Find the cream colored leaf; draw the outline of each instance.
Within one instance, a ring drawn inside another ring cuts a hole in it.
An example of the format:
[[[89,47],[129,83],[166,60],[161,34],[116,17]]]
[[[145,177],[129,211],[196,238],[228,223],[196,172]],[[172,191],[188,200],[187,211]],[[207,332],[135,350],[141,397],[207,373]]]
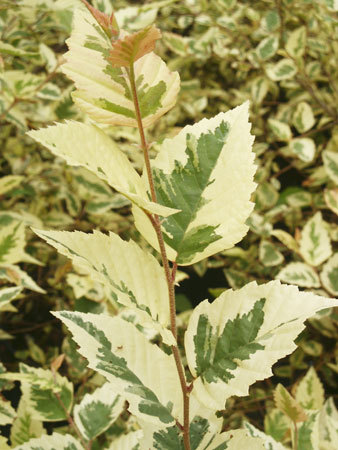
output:
[[[314,158],[316,150],[315,144],[313,140],[309,138],[295,138],[297,139],[292,139],[289,145],[292,152],[301,160],[305,162],[311,162]]]
[[[294,262],[288,264],[280,270],[280,272],[275,277],[286,283],[293,284],[303,287],[312,288],[316,288],[320,287],[320,281],[318,276],[315,270],[310,266],[304,263],[298,262]]]
[[[286,42],[285,48],[288,53],[291,57],[297,58],[302,56],[305,50],[306,36],[306,28],[303,26],[298,28],[291,32]]]
[[[17,416],[14,421],[10,431],[10,436],[11,442],[13,446],[17,446],[26,442],[33,438],[37,438],[46,433],[46,432],[41,421],[32,418],[30,413],[27,408],[27,402],[24,396],[21,396],[17,410]]]
[[[219,450],[223,449],[230,450],[242,450],[246,449],[255,450],[263,450],[265,449],[263,440],[259,438],[250,436],[245,430],[232,430],[230,431],[221,433],[215,438],[207,448],[207,450]],[[203,450],[199,448],[198,448],[198,450]]]
[[[82,446],[75,438],[68,434],[64,435],[55,432],[51,435],[43,435],[43,436],[29,441],[19,446],[15,447],[15,450],[69,450],[84,450]]]
[[[7,175],[9,176],[4,176],[0,178],[0,195],[2,195],[19,185],[24,178],[23,176],[17,175]]]
[[[8,225],[2,226],[0,230],[0,264],[14,264],[21,261],[24,253],[25,241],[25,225],[21,222],[15,222]]]
[[[328,151],[330,150],[327,150],[323,151],[322,156],[326,173],[335,184],[338,185],[338,152]]]
[[[323,267],[320,277],[324,287],[333,295],[338,296],[338,253],[335,253],[326,263]]]
[[[297,241],[288,233],[283,230],[279,229],[275,229],[270,232],[270,234],[278,239],[288,248],[294,252],[297,253],[299,252],[299,247]]]
[[[247,430],[248,434],[254,437],[260,438],[263,442],[264,448],[267,450],[287,450],[287,448],[283,446],[280,442],[278,442],[270,436],[261,431],[248,422],[244,422],[244,428]]]
[[[206,300],[199,304],[192,313],[185,337],[185,346],[189,368],[195,378],[193,384],[197,397],[207,408],[223,409],[226,399],[233,395],[240,396],[247,396],[249,386],[257,380],[264,379],[272,375],[271,368],[274,363],[291,352],[296,348],[294,340],[303,329],[305,320],[315,314],[315,312],[328,307],[338,305],[338,301],[318,296],[308,292],[300,292],[297,287],[283,285],[277,280],[259,286],[253,282],[236,291],[228,290],[223,293],[211,304]]]
[[[314,126],[315,122],[315,120],[311,106],[306,102],[300,102],[297,106],[293,116],[293,124],[299,133],[303,133],[309,130]]]
[[[89,270],[94,279],[104,284],[109,292],[114,296],[119,303],[132,309],[137,309],[143,319],[143,325],[153,328],[160,332],[166,342],[170,345],[174,343],[172,334],[167,328],[170,322],[169,311],[168,291],[163,270],[155,258],[149,253],[144,251],[133,240],[125,241],[113,232],[108,236],[98,231],[89,234],[78,232],[47,231],[33,229],[37,234],[64,255],[72,259],[75,264]]]
[[[113,440],[113,441],[108,448],[108,450],[126,450],[137,449],[137,446],[139,442],[142,437],[142,433],[141,429],[136,431],[130,432],[124,435],[119,436],[118,438]]]
[[[183,402],[180,384],[173,355],[167,355],[160,348],[153,344],[132,324],[116,316],[112,317],[103,314],[97,315],[63,311],[53,314],[62,320],[72,333],[75,341],[79,346],[79,353],[88,359],[89,367],[106,377],[115,391],[120,393],[129,402],[129,411],[142,420],[161,426],[169,427],[175,425],[175,419],[181,422],[183,418]]]
[[[52,153],[65,159],[68,164],[75,166],[82,166],[94,173],[100,178],[106,181],[108,184],[134,202],[141,208],[153,213],[158,214],[163,216],[177,212],[149,201],[143,182],[127,157],[107,135],[99,128],[94,125],[71,121],[69,121],[64,124],[59,124],[38,130],[34,130],[27,133],[32,138],[49,149]]]
[[[269,120],[268,118],[268,124],[270,128],[274,134],[277,138],[277,140],[284,141],[290,141],[292,137],[292,133],[290,128],[289,125],[284,122],[278,121],[280,120],[270,118]]]
[[[301,406],[289,393],[281,384],[278,384],[274,392],[274,398],[277,408],[283,412],[286,416],[290,418],[291,421],[296,423],[298,422],[302,422],[306,421],[307,417],[306,413]]]
[[[324,192],[324,197],[326,205],[338,216],[338,188],[333,188],[335,189],[325,189]]]
[[[65,55],[66,63],[62,68],[63,72],[73,80],[78,90],[72,95],[74,100],[94,121],[115,125],[120,125],[138,127],[133,103],[130,93],[130,86],[125,68],[113,68],[109,61],[109,56],[112,46],[110,39],[100,30],[95,20],[90,13],[79,9],[75,11],[71,37],[67,41],[69,50]],[[157,119],[174,106],[179,89],[179,76],[177,72],[170,72],[163,60],[152,52],[151,52],[136,61],[134,68],[138,87],[138,94],[143,124],[146,127],[154,123]]]
[[[306,410],[319,410],[323,407],[325,398],[324,397],[324,391],[323,386],[316,372],[312,366],[303,378],[299,384],[297,389],[295,398],[298,403]]]
[[[248,102],[225,113],[221,113],[211,119],[205,119],[192,126],[187,126],[173,138],[164,140],[158,155],[152,163],[152,168],[158,203],[183,211],[162,220],[162,230],[166,244],[169,260],[175,260],[180,265],[187,265],[195,263],[215,253],[232,247],[241,240],[248,230],[246,221],[253,207],[250,197],[256,185],[252,180],[255,172],[254,157],[252,150],[253,138],[250,134],[250,125],[248,121]],[[134,206],[133,211],[136,227],[154,248],[158,250],[157,237],[147,216],[138,208]]]
[[[313,217],[309,219],[302,230],[300,242],[300,252],[305,261],[310,265],[317,266],[321,264],[329,258],[332,253],[332,249],[329,234],[322,218],[321,212],[317,212]]]
[[[16,412],[14,408],[12,407],[10,402],[5,400],[1,397],[0,398],[0,426],[2,426],[7,425],[12,423],[16,416]]]

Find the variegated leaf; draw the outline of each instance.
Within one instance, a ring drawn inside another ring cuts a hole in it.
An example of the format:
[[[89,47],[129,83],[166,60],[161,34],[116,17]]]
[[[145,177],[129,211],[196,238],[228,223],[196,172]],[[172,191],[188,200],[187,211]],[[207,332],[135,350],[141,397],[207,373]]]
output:
[[[336,185],[338,185],[338,152],[328,151],[330,150],[324,150],[322,154],[324,165],[327,175],[329,176]]]
[[[284,261],[284,257],[282,253],[277,250],[275,246],[271,242],[264,240],[262,240],[259,247],[259,258],[263,265],[268,267],[275,266],[280,264]]]
[[[308,413],[308,417],[307,420],[300,424],[297,424],[297,438],[296,438],[293,427],[292,429],[293,435],[293,441],[297,440],[296,448],[300,449],[313,450],[319,450],[319,411],[311,413]]]
[[[11,304],[12,301],[17,298],[17,296],[21,293],[22,289],[21,287],[9,287],[11,288],[6,288],[0,289],[0,312],[12,310],[10,311],[16,311],[16,307],[15,309]]]
[[[27,408],[27,402],[24,396],[21,396],[18,408],[17,409],[17,416],[14,421],[10,433],[10,437],[12,445],[17,446],[29,441],[29,440],[33,438],[37,438],[46,433],[46,432],[41,421],[32,418],[31,414]]]
[[[14,264],[22,260],[22,257],[24,253],[25,239],[25,225],[21,222],[14,222],[6,226],[2,226],[0,230],[0,264]]]
[[[286,436],[290,426],[290,422],[288,418],[277,408],[273,408],[267,412],[264,418],[264,428],[266,433],[271,436],[277,441],[280,442],[284,440]]]
[[[300,252],[305,261],[312,266],[318,266],[328,259],[332,253],[332,249],[329,234],[326,228],[320,212],[317,212],[313,217],[309,219],[302,230],[300,242]]]
[[[264,448],[267,450],[287,450],[287,448],[283,446],[280,442],[278,442],[272,437],[266,434],[255,427],[251,424],[247,422],[244,422],[244,427],[247,431],[250,436],[260,438],[263,442]]]
[[[292,133],[290,128],[288,124],[284,122],[278,121],[280,120],[270,118],[269,120],[268,118],[268,124],[274,134],[277,138],[278,140],[283,141],[287,141],[291,140],[292,136]]]
[[[319,415],[319,436],[321,444],[320,450],[336,450],[336,444],[338,441],[338,413],[334,401],[331,396],[326,402]]]
[[[74,417],[75,423],[83,436],[88,440],[92,440],[105,431],[117,418],[123,410],[124,403],[124,399],[113,389],[109,383],[105,383],[102,387],[97,389],[91,394],[86,394],[80,403],[74,407]]]
[[[141,314],[143,325],[153,328],[160,332],[165,342],[172,346],[174,342],[173,334],[166,328],[170,322],[169,313],[168,291],[163,270],[157,261],[151,254],[144,251],[133,241],[124,241],[117,235],[112,233],[108,236],[98,231],[88,234],[80,232],[45,231],[33,229],[37,234],[60,252],[73,260],[75,264],[88,270],[93,278],[105,285],[107,289],[119,303],[132,309],[136,309]]]
[[[226,399],[233,395],[242,396],[247,395],[249,386],[256,381],[272,376],[271,366],[278,360],[293,351],[296,347],[294,340],[303,329],[305,320],[317,311],[332,306],[338,305],[338,300],[332,300],[306,292],[301,292],[294,286],[281,285],[279,281],[273,281],[259,286],[253,281],[237,291],[227,290],[210,305],[207,300],[199,304],[192,313],[185,337],[185,343],[188,365],[194,377],[193,389],[201,402],[208,408],[223,409]]]
[[[74,101],[95,121],[114,125],[137,126],[136,117],[128,78],[125,69],[119,67],[113,68],[109,62],[109,56],[112,45],[109,39],[88,11],[79,10],[74,13],[73,32],[67,42],[69,49],[65,56],[67,62],[62,68],[63,72],[73,80],[78,90],[73,95]],[[135,64],[135,75],[138,88],[138,94],[143,124],[146,127],[154,123],[157,119],[174,106],[179,88],[179,76],[177,72],[170,72],[165,63],[158,56],[151,52],[139,59]]]
[[[112,443],[110,445],[107,450],[141,450],[139,444],[139,442],[142,437],[142,432],[141,430],[137,430],[121,436],[116,439],[114,439]]]
[[[315,144],[313,140],[309,138],[295,138],[297,139],[292,139],[289,145],[292,152],[301,160],[305,162],[311,162],[314,158],[316,150]]]
[[[43,129],[30,131],[26,134],[49,149],[52,153],[65,159],[68,164],[75,166],[83,166],[93,172],[100,178],[104,180],[115,189],[120,192],[141,208],[143,208],[150,212],[164,216],[175,213],[177,211],[155,204],[148,199],[145,187],[142,180],[127,157],[107,135],[99,128],[91,124],[85,124],[73,121],[68,121],[67,123],[54,125]]]
[[[11,450],[11,448],[8,444],[8,440],[4,436],[0,436],[0,446],[1,450]]]
[[[314,368],[311,367],[298,385],[296,393],[296,401],[306,410],[319,410],[323,407],[324,403],[324,391],[323,386]]]
[[[34,291],[41,293],[45,293],[45,291],[39,287],[31,277],[18,266],[10,264],[0,264],[0,279],[5,279],[12,283]]]
[[[298,28],[291,32],[288,38],[285,46],[286,50],[290,56],[294,58],[298,58],[302,56],[305,50],[306,36],[306,27],[303,26]]]
[[[320,277],[324,287],[333,295],[338,296],[338,253],[335,253],[326,263],[323,267]]]
[[[277,63],[272,65],[267,66],[266,71],[267,74],[270,79],[274,81],[279,81],[284,80],[291,79],[295,76],[297,72],[297,68],[295,64],[291,59],[286,58],[281,60]]]
[[[181,265],[193,264],[215,253],[234,246],[247,233],[248,227],[245,222],[253,208],[250,198],[255,186],[253,179],[255,169],[254,154],[251,149],[253,138],[250,134],[250,125],[248,121],[248,102],[226,113],[221,113],[209,120],[205,119],[192,126],[186,126],[176,137],[163,141],[158,157],[151,163],[158,202],[171,208],[183,209],[181,212],[162,220],[162,229],[169,259],[174,260]],[[139,208],[133,207],[136,227],[154,248],[158,249],[157,238],[148,218]]]
[[[295,284],[302,287],[311,288],[316,288],[320,287],[320,281],[318,276],[314,269],[310,266],[304,263],[297,262],[290,263],[281,269],[279,273],[275,277],[286,283]]]
[[[232,430],[230,431],[221,433],[216,437],[206,449],[207,450],[242,450],[246,449],[255,450],[265,450],[264,444],[263,440],[258,437],[254,437],[249,435],[245,430]],[[198,450],[205,450],[202,448],[198,448]]]
[[[63,311],[53,314],[62,320],[72,333],[75,341],[80,346],[79,352],[89,360],[89,367],[105,376],[115,390],[121,394],[129,403],[129,409],[132,414],[144,421],[153,423],[157,426],[168,427],[175,425],[175,419],[182,421],[183,417],[183,402],[180,384],[173,356],[165,354],[159,347],[150,343],[146,337],[136,329],[134,325],[118,317],[112,317],[105,315],[87,314]]]
[[[7,425],[12,423],[16,416],[16,412],[14,408],[12,407],[10,402],[5,400],[0,396],[0,426],[2,426]]]
[[[333,188],[335,189],[326,189],[324,192],[324,197],[326,205],[338,216],[338,188]]]
[[[288,248],[294,252],[297,253],[299,252],[299,247],[297,241],[288,233],[283,230],[279,229],[273,229],[270,234],[278,239]]]
[[[285,414],[291,421],[295,423],[299,422],[303,422],[307,420],[307,416],[301,405],[292,397],[284,386],[280,384],[278,384],[274,392],[274,398],[277,408]]]
[[[82,446],[75,438],[68,434],[64,435],[55,432],[51,435],[44,435],[41,437],[34,439],[32,439],[26,443],[15,447],[15,450],[84,450]]]
[[[303,133],[311,129],[315,123],[315,120],[311,106],[308,103],[304,102],[300,102],[297,106],[293,116],[293,124],[299,133]]]
[[[7,175],[9,176],[4,176],[0,178],[0,195],[2,195],[6,193],[14,188],[19,185],[24,178],[23,176],[19,175]]]
[[[270,59],[275,54],[278,49],[278,47],[279,41],[277,36],[272,35],[265,38],[260,42],[256,49],[256,53],[259,58],[260,59],[264,61]]]

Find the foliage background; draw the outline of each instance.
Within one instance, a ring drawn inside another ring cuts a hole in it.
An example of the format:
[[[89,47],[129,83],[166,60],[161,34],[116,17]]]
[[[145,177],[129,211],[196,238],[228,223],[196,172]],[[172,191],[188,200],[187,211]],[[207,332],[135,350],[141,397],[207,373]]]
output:
[[[258,169],[256,177],[255,210],[250,219],[250,231],[243,241],[234,248],[186,269],[178,289],[177,308],[181,315],[182,331],[186,323],[187,311],[207,297],[212,298],[228,287],[239,288],[254,278],[259,283],[278,278],[330,297],[338,295],[337,219],[338,209],[338,128],[337,105],[338,95],[337,56],[338,52],[336,4],[333,0],[266,0],[252,2],[231,0],[199,0],[144,2],[97,0],[92,4],[109,14],[113,8],[126,28],[133,31],[155,21],[164,35],[156,50],[172,70],[179,70],[182,86],[177,105],[147,132],[150,140],[160,142],[165,136],[173,135],[183,126],[227,110],[249,99]],[[129,203],[102,181],[82,169],[68,167],[25,135],[25,131],[68,119],[88,121],[74,106],[71,99],[72,84],[61,72],[62,57],[71,28],[72,8],[78,4],[78,0],[2,0],[0,7],[0,138],[1,142],[0,221],[0,283],[5,287],[17,285],[25,288],[12,306],[0,309],[1,334],[0,347],[1,360],[8,371],[16,371],[20,362],[46,369],[60,352],[66,353],[66,363],[62,367],[62,373],[75,383],[75,398],[80,399],[101,382],[86,365],[58,321],[48,313],[52,310],[68,309],[87,312],[101,312],[113,308],[106,301],[102,288],[34,235],[29,226],[88,231],[98,228],[103,231],[113,230],[125,238],[141,239],[133,227]],[[250,397],[230,400],[224,413],[225,429],[240,426],[244,416],[260,428],[268,429],[268,420],[264,418],[273,405],[272,389],[280,381],[292,390],[309,367],[315,367],[327,394],[336,396],[338,367],[337,338],[337,314],[328,310],[320,317],[312,319],[298,341],[299,347],[294,353],[274,367],[275,378],[257,384],[252,388]],[[129,155],[136,168],[141,169],[142,159],[136,129],[122,128],[105,129]],[[311,235],[316,241],[320,256],[306,254],[301,241]],[[18,388],[6,392],[6,397],[17,403],[20,394]],[[118,433],[125,425],[121,417],[109,433]],[[50,430],[67,423],[47,424]],[[156,142],[151,150],[156,154]]]

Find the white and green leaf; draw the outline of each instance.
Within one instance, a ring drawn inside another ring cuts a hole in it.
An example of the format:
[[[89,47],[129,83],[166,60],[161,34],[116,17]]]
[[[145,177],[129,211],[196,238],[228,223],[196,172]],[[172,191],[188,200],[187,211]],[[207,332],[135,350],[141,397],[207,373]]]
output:
[[[34,291],[40,293],[45,293],[45,291],[37,285],[33,279],[17,265],[9,264],[0,264],[0,279],[5,279],[12,283],[17,285]]]
[[[250,125],[248,121],[248,102],[226,113],[221,113],[211,119],[205,119],[192,126],[186,126],[175,138],[164,140],[158,155],[152,163],[152,168],[158,203],[183,211],[162,220],[162,230],[167,249],[169,259],[174,260],[180,265],[193,264],[217,252],[233,247],[249,230],[245,222],[253,208],[250,198],[255,186],[253,179],[255,168],[252,147],[253,138],[250,134]],[[139,208],[133,207],[136,227],[154,248],[158,249],[157,238],[149,219]]]
[[[286,450],[288,449],[281,444],[281,443],[276,441],[273,437],[268,435],[262,431],[258,429],[251,424],[245,421],[243,424],[244,427],[247,431],[249,435],[253,437],[260,438],[263,442],[264,448],[267,450]]]
[[[320,278],[324,287],[334,296],[338,296],[338,253],[335,253],[325,264],[320,274]]]
[[[199,304],[192,313],[185,337],[185,345],[188,364],[194,378],[193,387],[199,400],[208,408],[223,409],[226,399],[233,395],[242,396],[247,395],[249,386],[256,381],[272,376],[271,366],[281,358],[292,352],[296,347],[294,340],[303,329],[305,320],[317,311],[332,306],[338,305],[338,300],[332,300],[306,292],[301,292],[294,286],[281,285],[279,281],[272,281],[258,287],[255,281],[236,291],[229,290],[224,292],[210,305],[207,300]]]
[[[157,330],[162,336],[165,342],[170,345],[174,343],[172,334],[167,328],[170,322],[168,292],[163,270],[155,257],[143,250],[133,241],[124,241],[117,235],[112,233],[108,236],[98,231],[89,234],[78,232],[46,231],[33,229],[37,234],[64,255],[72,259],[75,264],[88,270],[92,277],[106,286],[107,290],[115,299],[119,303],[127,307],[138,311],[142,318],[142,324]]]
[[[19,446],[15,447],[15,450],[78,450],[84,450],[81,444],[72,436],[68,434],[64,435],[55,432],[51,435],[44,435],[41,437],[33,439]]]
[[[74,407],[74,421],[81,433],[88,441],[94,439],[105,431],[119,416],[123,409],[124,403],[124,399],[113,389],[109,383],[105,383],[102,387],[97,389],[93,394],[86,394],[79,404]]]
[[[328,259],[332,253],[331,243],[328,231],[323,220],[320,212],[317,212],[305,225],[302,231],[300,241],[300,253],[307,264],[314,266],[318,266]]]
[[[292,133],[290,128],[288,124],[279,120],[270,118],[269,120],[268,118],[268,124],[271,130],[276,137],[279,141],[286,141],[286,142],[290,141],[292,137]]]
[[[159,347],[149,342],[147,338],[130,323],[116,316],[112,317],[103,314],[97,315],[63,311],[53,314],[62,320],[72,333],[75,341],[79,346],[79,352],[88,359],[89,367],[97,371],[108,379],[115,391],[120,393],[129,403],[129,411],[143,421],[152,423],[160,427],[170,427],[175,425],[175,420],[183,420],[183,403],[180,384],[173,356],[165,354]]]
[[[141,430],[137,430],[118,437],[118,438],[113,440],[113,441],[108,448],[108,450],[141,450],[139,443],[142,437],[142,432]]]
[[[0,264],[14,264],[22,260],[22,257],[24,253],[25,241],[25,225],[21,222],[15,222],[5,226],[1,227],[0,232]]]
[[[300,160],[305,162],[309,162],[313,161],[315,155],[316,149],[315,144],[313,140],[309,138],[296,138],[291,140],[289,146],[291,150]]]
[[[284,257],[282,253],[277,249],[275,245],[270,242],[266,240],[262,240],[259,247],[259,258],[263,265],[267,267],[275,266],[280,264],[284,261]]]
[[[303,55],[305,51],[306,37],[306,28],[307,27],[303,26],[298,28],[291,32],[287,39],[285,47],[286,50],[289,55],[294,58],[298,58],[302,56]]]
[[[324,150],[322,154],[322,156],[326,173],[335,184],[338,185],[338,152],[328,151],[330,150]]]
[[[324,197],[326,205],[338,216],[338,188],[333,188],[335,189],[325,189],[324,193]]]
[[[315,120],[311,106],[306,102],[302,101],[297,106],[295,111],[293,115],[293,124],[299,133],[303,133],[311,129],[315,123]]]
[[[323,386],[314,368],[311,367],[298,385],[295,398],[298,403],[306,410],[319,410],[323,407],[325,398],[324,397],[324,391]]]
[[[53,125],[43,129],[30,131],[27,134],[35,140],[49,149],[52,153],[65,159],[68,164],[75,166],[82,166],[93,172],[100,178],[104,180],[116,190],[124,195],[141,208],[153,213],[165,216],[166,215],[175,213],[176,211],[156,204],[150,201],[147,195],[145,187],[141,178],[133,167],[127,157],[107,135],[99,128],[92,124],[85,124],[73,121],[69,121],[64,124]]]
[[[46,432],[41,421],[36,419],[32,418],[31,414],[27,408],[27,403],[24,396],[21,396],[17,410],[17,415],[14,421],[10,431],[10,437],[12,445],[17,446],[29,441],[30,439],[37,438],[46,433]]]
[[[6,288],[0,289],[0,312],[7,311],[16,311],[16,309],[12,304],[11,306],[11,302],[17,298],[22,291],[22,287],[8,287],[10,288]]]
[[[22,181],[24,177],[20,175],[8,175],[0,178],[0,195],[2,195],[13,189],[19,185]]]
[[[279,40],[277,36],[272,35],[265,38],[260,42],[255,51],[257,55],[260,60],[265,61],[269,59],[273,56],[274,56],[277,50],[278,50]]]
[[[285,58],[281,60],[275,64],[268,65],[266,68],[266,72],[269,78],[274,81],[278,81],[291,79],[295,76],[297,72],[297,68],[295,64],[292,59]]]
[[[71,36],[67,41],[69,50],[65,55],[66,63],[62,67],[63,72],[74,81],[77,91],[73,94],[73,98],[77,105],[96,121],[113,125],[120,125],[137,127],[137,123],[131,91],[126,71],[122,68],[112,68],[108,60],[109,54],[112,47],[110,40],[99,26],[88,10],[77,9],[74,14],[73,29]],[[147,127],[153,123],[166,112],[174,106],[179,89],[179,76],[177,72],[170,72],[166,65],[161,58],[151,52],[139,59],[134,66],[141,114],[143,125]]]
[[[314,269],[309,265],[304,263],[298,262],[292,262],[283,267],[280,271],[275,277],[286,283],[293,284],[297,285],[301,287],[312,288],[320,288],[320,281],[318,275]]]
[[[5,400],[1,397],[0,398],[0,426],[9,425],[7,424],[12,424],[12,423],[16,416],[16,412],[14,408],[12,407],[10,402]]]

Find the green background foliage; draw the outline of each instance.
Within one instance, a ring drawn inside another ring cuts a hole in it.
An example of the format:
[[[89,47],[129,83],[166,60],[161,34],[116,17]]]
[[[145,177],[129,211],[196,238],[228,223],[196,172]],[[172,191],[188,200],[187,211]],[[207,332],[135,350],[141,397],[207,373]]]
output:
[[[126,8],[117,17],[129,31],[135,31],[155,21],[164,35],[155,50],[181,78],[181,89],[176,106],[147,130],[149,140],[154,142],[151,151],[154,157],[163,138],[175,135],[180,128],[234,107],[249,99],[257,169],[255,180],[259,185],[252,199],[256,206],[248,221],[249,232],[242,242],[231,249],[197,263],[180,273],[182,280],[178,289],[179,337],[183,336],[190,310],[206,297],[212,299],[228,288],[238,289],[254,279],[259,283],[280,279],[324,296],[338,296],[337,221],[338,207],[338,119],[337,18],[333,0],[261,0],[253,2],[230,0],[199,0],[144,2],[97,0],[92,3],[106,13]],[[23,133],[60,121],[74,119],[85,122],[89,119],[75,107],[70,95],[74,87],[60,70],[71,28],[72,8],[78,4],[77,0],[3,1],[0,6],[0,216],[0,289],[18,286],[24,290],[5,292],[0,300],[0,351],[2,362],[8,371],[19,372],[19,363],[46,369],[60,353],[66,354],[61,374],[73,383],[76,403],[102,385],[104,379],[87,367],[86,362],[76,351],[76,345],[49,311],[69,310],[94,313],[115,311],[101,283],[92,280],[84,269],[73,264],[35,236],[29,227],[69,230],[114,232],[125,238],[132,238],[151,251],[133,227],[129,201],[85,169],[68,166]],[[293,392],[309,367],[314,367],[328,396],[337,392],[338,353],[336,348],[338,316],[334,311],[325,311],[312,319],[297,341],[298,349],[273,367],[273,379],[257,383],[250,389],[250,397],[228,399],[226,410],[221,412],[225,430],[241,426],[244,418],[285,444],[290,441],[284,416],[274,408],[273,389],[280,381]],[[110,126],[103,127],[126,153],[137,170],[141,171],[143,163],[136,129]],[[102,448],[109,439],[132,427],[125,412],[94,441],[93,448]],[[27,425],[21,443],[40,432],[38,424]],[[5,390],[5,397],[17,403],[21,394],[15,390]],[[57,423],[59,431],[70,431],[66,421]],[[12,383],[0,381],[0,387],[13,387]],[[13,304],[8,299],[18,294]]]

